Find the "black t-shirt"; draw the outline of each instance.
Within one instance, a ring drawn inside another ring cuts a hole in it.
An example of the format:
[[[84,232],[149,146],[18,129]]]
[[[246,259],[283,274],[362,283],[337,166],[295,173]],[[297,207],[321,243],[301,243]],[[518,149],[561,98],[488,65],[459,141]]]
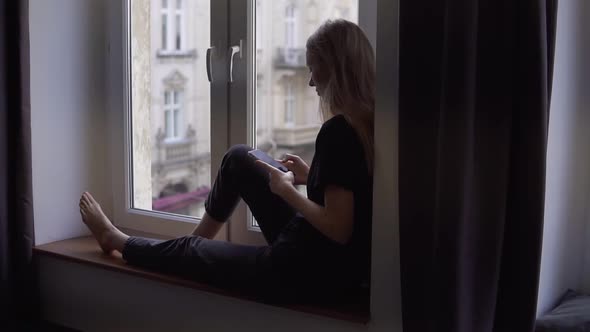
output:
[[[346,274],[350,282],[360,282],[368,280],[370,263],[370,247],[372,212],[372,178],[369,174],[366,162],[363,146],[356,132],[342,115],[337,115],[325,122],[321,128],[316,140],[315,154],[310,167],[307,185],[307,194],[309,199],[320,205],[324,206],[324,194],[326,186],[333,185],[352,191],[354,196],[354,225],[352,237],[347,244],[342,245],[325,236],[299,214],[288,224],[283,233],[281,242],[288,243],[289,248],[297,252],[292,258],[298,258],[318,269],[331,271]]]

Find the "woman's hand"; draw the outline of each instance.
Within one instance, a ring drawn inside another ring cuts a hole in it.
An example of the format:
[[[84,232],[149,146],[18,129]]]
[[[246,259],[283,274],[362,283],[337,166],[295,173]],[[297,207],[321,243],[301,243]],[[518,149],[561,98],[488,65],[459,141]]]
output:
[[[291,190],[295,189],[294,184],[295,177],[293,172],[289,171],[285,173],[270,165],[265,162],[257,159],[255,163],[267,171],[269,175],[269,186],[272,192],[282,197]]]
[[[290,154],[286,154],[283,160],[277,160],[289,170],[294,173],[294,185],[306,185],[308,177],[309,170],[309,166],[299,156]]]

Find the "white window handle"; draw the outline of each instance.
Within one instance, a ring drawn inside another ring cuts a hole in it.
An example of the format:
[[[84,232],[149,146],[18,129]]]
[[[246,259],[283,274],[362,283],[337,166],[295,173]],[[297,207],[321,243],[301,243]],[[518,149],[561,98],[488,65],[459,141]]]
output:
[[[233,63],[234,55],[238,53],[240,58],[242,58],[242,49],[243,41],[244,40],[240,39],[240,44],[239,46],[235,45],[230,48],[231,53],[229,61],[230,61],[229,66],[229,82],[232,83],[233,81]]]

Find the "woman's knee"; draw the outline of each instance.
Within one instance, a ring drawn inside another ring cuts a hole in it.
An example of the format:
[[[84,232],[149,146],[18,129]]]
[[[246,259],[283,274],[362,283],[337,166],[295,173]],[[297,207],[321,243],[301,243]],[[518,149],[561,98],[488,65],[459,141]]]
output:
[[[225,154],[222,163],[222,169],[226,171],[231,171],[242,170],[254,162],[252,160],[247,153],[252,150],[253,150],[250,146],[242,144],[231,146]]]
[[[229,148],[225,155],[226,157],[233,158],[240,158],[247,157],[247,153],[252,150],[253,150],[253,148],[247,145],[243,144],[238,144]]]

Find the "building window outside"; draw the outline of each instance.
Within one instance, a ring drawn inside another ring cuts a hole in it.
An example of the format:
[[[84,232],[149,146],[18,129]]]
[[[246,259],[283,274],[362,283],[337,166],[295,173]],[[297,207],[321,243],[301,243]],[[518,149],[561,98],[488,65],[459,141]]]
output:
[[[168,140],[180,139],[181,137],[180,130],[181,126],[180,125],[182,113],[182,92],[177,90],[168,90],[164,92],[164,109],[165,131],[165,138]]]
[[[162,37],[162,50],[171,51],[179,51],[183,49],[183,0],[175,0],[173,5],[172,0],[162,0],[162,31],[161,29]]]
[[[288,4],[285,11],[285,45],[287,49],[295,48],[296,44],[296,8],[294,4]]]
[[[286,88],[285,99],[285,119],[284,117],[285,126],[293,126],[295,121],[294,122],[295,106],[295,91],[292,80],[287,80],[285,88]]]
[[[162,0],[162,13],[161,17],[162,23],[162,30],[161,34],[162,38],[162,43],[161,48],[165,50],[166,48],[167,50],[167,43],[168,23],[168,10],[167,8],[168,4],[168,0]]]

